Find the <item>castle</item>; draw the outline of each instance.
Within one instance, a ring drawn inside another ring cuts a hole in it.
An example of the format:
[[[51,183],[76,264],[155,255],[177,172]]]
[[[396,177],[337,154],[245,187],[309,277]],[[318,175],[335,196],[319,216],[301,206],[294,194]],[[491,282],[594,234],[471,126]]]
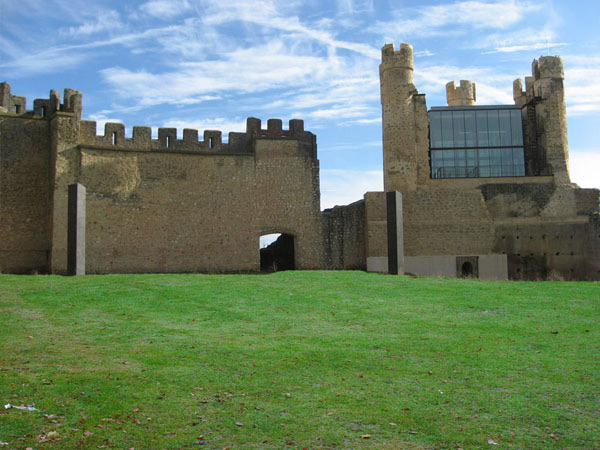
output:
[[[97,273],[258,271],[270,267],[306,269],[359,269],[377,272],[456,277],[475,276],[484,279],[600,279],[600,195],[597,189],[580,189],[570,183],[562,59],[547,56],[533,62],[532,76],[513,84],[515,105],[475,106],[476,88],[473,82],[447,83],[448,106],[429,108],[413,84],[413,54],[411,46],[403,43],[397,51],[392,44],[383,47],[380,69],[383,134],[384,192],[368,192],[358,202],[321,211],[316,136],[305,130],[302,120],[291,120],[285,130],[280,119],[269,119],[265,129],[259,119],[248,118],[245,133],[230,133],[225,144],[220,131],[205,130],[201,141],[197,130],[185,129],[180,139],[175,128],[159,128],[155,140],[149,127],[133,127],[132,137],[126,137],[124,124],[106,123],[103,135],[97,135],[95,121],[82,120],[82,93],[66,88],[61,102],[59,93],[51,90],[49,99],[35,100],[31,111],[27,110],[25,98],[12,94],[8,82],[0,85],[0,271],[4,273]],[[258,248],[260,235],[282,233],[280,238],[261,254]]]

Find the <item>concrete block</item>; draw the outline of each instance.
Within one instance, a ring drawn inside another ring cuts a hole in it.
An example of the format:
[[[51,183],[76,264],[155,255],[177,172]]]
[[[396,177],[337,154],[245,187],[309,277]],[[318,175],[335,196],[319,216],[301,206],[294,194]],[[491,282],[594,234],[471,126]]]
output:
[[[82,185],[77,183],[68,186],[68,228],[67,267],[69,275],[85,275],[85,251],[86,203],[86,188]]]
[[[399,191],[386,192],[387,227],[388,259],[388,273],[395,274],[403,273],[404,259],[403,226],[402,195]]]
[[[388,273],[388,257],[367,257],[367,272],[384,273]]]

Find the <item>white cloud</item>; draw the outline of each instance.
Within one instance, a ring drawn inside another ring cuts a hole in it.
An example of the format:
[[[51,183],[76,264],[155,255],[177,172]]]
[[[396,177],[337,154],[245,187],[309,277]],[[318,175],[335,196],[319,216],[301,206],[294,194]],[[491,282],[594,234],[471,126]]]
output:
[[[13,77],[19,77],[28,76],[41,73],[52,73],[61,72],[81,65],[90,56],[83,52],[75,50],[70,51],[66,51],[64,47],[56,47],[47,49],[35,54],[22,54],[9,61],[0,64],[0,69],[3,69],[3,75]]]
[[[169,19],[178,16],[191,9],[190,3],[186,0],[150,0],[139,7],[146,14],[161,19]]]
[[[368,118],[352,120],[343,122],[342,124],[345,125],[367,125],[377,123],[382,123],[382,119],[380,115],[379,117]]]
[[[60,34],[67,37],[83,36],[101,32],[122,29],[124,26],[120,19],[119,14],[113,10],[106,11],[99,12],[95,20],[91,21],[85,21],[82,25],[69,27],[59,30]]]
[[[105,126],[106,123],[124,123],[123,121],[117,118],[107,116],[107,115],[101,112],[96,114],[91,114],[85,119],[89,120],[96,121],[96,132],[98,136],[104,136]]]
[[[348,14],[352,15],[370,13],[374,12],[374,7],[373,0],[336,0],[337,7],[338,13],[343,14]]]
[[[435,56],[435,53],[434,53],[429,50],[425,49],[425,50],[418,51],[414,51],[413,55],[414,55],[415,58],[422,57],[426,57]]]
[[[364,117],[364,116],[373,114],[373,108],[369,106],[363,105],[348,106],[344,105],[335,105],[326,109],[317,109],[306,113],[307,116],[318,119],[340,119]]]
[[[569,116],[573,116],[587,114],[600,111],[600,85],[598,81],[600,78],[600,57],[591,56],[589,58],[585,58],[566,56],[565,63],[568,67],[565,71],[565,88],[567,103],[567,112]]]
[[[571,150],[569,156],[569,161],[571,180],[583,188],[593,188],[600,189],[600,177],[598,177],[598,168],[600,168],[600,147],[594,150],[575,151]]]
[[[497,53],[501,52],[506,53],[519,50],[531,50],[552,48],[553,45],[563,46],[564,43],[553,44],[558,38],[556,30],[557,26],[551,13],[550,17],[542,15],[536,18],[544,23],[533,26],[519,26],[511,29],[479,35],[477,40],[468,41],[467,45],[471,48],[478,49],[490,49],[483,54],[490,53]]]
[[[379,170],[362,171],[358,170],[321,170],[321,209],[331,208],[337,205],[345,205],[354,202],[363,198],[365,192],[372,191],[383,191],[383,172]]]
[[[526,51],[537,50],[541,49],[548,50],[546,54],[550,54],[549,49],[551,48],[560,47],[568,45],[567,43],[557,43],[551,42],[549,43],[539,43],[524,45],[520,45],[500,46],[496,47],[493,51],[485,52],[486,53],[508,53],[522,51]]]
[[[419,7],[415,9],[400,8],[395,10],[390,21],[379,21],[370,29],[388,37],[399,36],[431,36],[450,33],[461,34],[466,34],[472,29],[506,29],[520,22],[530,14],[540,10],[543,6],[527,2],[512,0],[490,1],[459,1],[451,4]],[[411,14],[412,18],[405,18]]]
[[[445,105],[445,84],[450,81],[469,80],[476,83],[477,91],[477,104],[513,104],[512,89],[512,84],[515,77],[508,74],[499,73],[496,69],[475,67],[460,67],[448,65],[419,66],[415,71],[415,81],[420,91],[425,93],[443,103]],[[435,105],[431,104],[428,106],[443,106],[439,104]]]
[[[350,118],[358,120],[371,119],[378,114],[378,93],[378,81],[375,64],[370,60],[360,56],[343,58],[332,55],[326,55],[295,53],[296,49],[290,47],[282,40],[274,39],[269,43],[252,47],[234,49],[220,54],[220,59],[197,62],[181,62],[171,72],[153,73],[114,67],[102,71],[103,78],[124,98],[132,99],[143,107],[166,103],[189,104],[236,94],[267,93],[260,105],[254,105],[255,111],[288,111],[290,115],[323,119]]]
[[[319,148],[319,153],[335,152],[352,151],[361,151],[367,148],[375,148],[382,149],[383,144],[381,140],[375,140],[377,141],[372,141],[356,143],[357,142],[349,143],[340,143],[333,145],[329,145]]]
[[[169,119],[162,124],[161,127],[166,127],[177,128],[178,132],[184,129],[194,129],[199,131],[201,135],[204,130],[217,130],[222,131],[224,140],[226,141],[227,133],[232,132],[246,132],[246,119],[237,118],[233,120],[226,118],[215,117],[217,118],[196,119],[192,120],[184,119]]]
[[[243,22],[258,25],[263,28],[277,30],[288,34],[288,38],[301,36],[328,46],[332,49],[345,49],[375,59],[379,59],[380,53],[378,49],[367,44],[351,42],[336,39],[331,32],[324,29],[313,28],[303,25],[297,16],[292,14],[288,15],[281,12],[282,5],[269,0],[256,1],[238,0],[231,0],[225,4],[208,1],[212,6],[203,21],[205,25],[217,25],[234,22]]]
[[[102,75],[107,82],[117,89],[120,95],[139,99],[141,103],[147,106],[193,98],[199,95],[213,94],[220,92],[253,93],[290,85],[305,85],[310,78],[322,78],[326,75],[325,70],[329,65],[325,59],[312,56],[293,55],[286,52],[282,43],[276,41],[264,46],[241,49],[235,49],[231,52],[223,55],[223,59],[214,61],[186,62],[179,64],[174,71],[154,74],[143,70],[138,71],[117,67],[102,70]]]

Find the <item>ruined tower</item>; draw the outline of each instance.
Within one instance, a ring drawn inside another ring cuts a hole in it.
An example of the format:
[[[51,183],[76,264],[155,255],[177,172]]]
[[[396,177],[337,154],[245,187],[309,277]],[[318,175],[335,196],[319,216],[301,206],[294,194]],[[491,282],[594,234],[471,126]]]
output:
[[[384,190],[413,191],[420,182],[420,178],[428,176],[428,167],[427,158],[428,144],[427,135],[428,131],[427,112],[424,95],[419,94],[413,83],[413,47],[408,44],[401,44],[399,50],[395,50],[393,44],[386,44],[382,49],[382,62],[380,66],[380,80],[382,111]]]
[[[526,89],[523,91],[521,79],[515,80],[513,84],[513,94],[516,105],[520,106],[523,110],[524,127],[526,144],[526,161],[528,169],[528,175],[553,175],[557,184],[562,185],[569,184],[567,123],[564,87],[564,72],[562,59],[557,56],[546,56],[532,62],[532,77],[526,77]]]

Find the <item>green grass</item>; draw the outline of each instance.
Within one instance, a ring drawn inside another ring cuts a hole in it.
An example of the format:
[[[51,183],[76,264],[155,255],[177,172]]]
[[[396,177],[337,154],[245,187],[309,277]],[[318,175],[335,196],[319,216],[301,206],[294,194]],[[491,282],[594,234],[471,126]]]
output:
[[[119,275],[76,277],[0,275],[0,400],[3,404],[34,405],[40,411],[0,410],[0,448],[215,449],[447,449],[600,448],[600,283],[496,282],[413,278],[350,272],[283,272],[270,275]]]

